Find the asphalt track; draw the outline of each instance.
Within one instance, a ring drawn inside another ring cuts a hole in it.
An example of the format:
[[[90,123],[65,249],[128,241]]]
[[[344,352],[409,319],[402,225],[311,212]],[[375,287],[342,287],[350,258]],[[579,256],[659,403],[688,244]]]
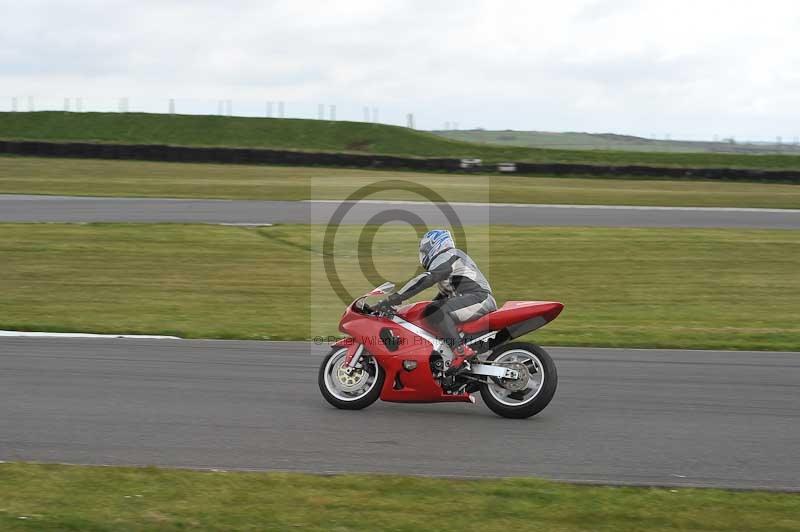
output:
[[[293,223],[329,223],[340,202],[336,201],[313,202],[136,198],[106,198],[22,195],[0,195],[0,222],[164,222],[248,224]],[[462,225],[505,224],[528,226],[674,227],[800,229],[800,210],[714,208],[645,207],[556,205],[480,204],[450,203],[454,213]],[[388,219],[414,220],[414,215],[429,225],[451,225],[440,204],[401,202],[363,202],[354,205],[340,223],[379,223]]]
[[[800,353],[687,351],[551,348],[560,372],[560,385],[552,404],[536,417],[523,421],[498,418],[481,404],[416,405],[379,403],[359,412],[337,411],[322,400],[316,385],[317,367],[325,348],[305,343],[110,339],[1,338],[0,343],[0,460],[27,460],[70,463],[151,465],[201,468],[346,472],[378,472],[466,477],[529,476],[588,482],[798,490],[800,485]]]

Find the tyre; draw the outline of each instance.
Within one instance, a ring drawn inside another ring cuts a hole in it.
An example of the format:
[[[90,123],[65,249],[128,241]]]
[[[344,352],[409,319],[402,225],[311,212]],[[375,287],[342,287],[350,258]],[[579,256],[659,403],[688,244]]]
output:
[[[480,391],[482,399],[491,410],[502,417],[519,419],[531,417],[545,408],[554,396],[557,386],[557,372],[553,360],[544,349],[532,343],[514,342],[498,348],[487,358],[487,362],[513,369],[519,372],[521,378],[513,380],[491,377],[488,383],[481,384]]]
[[[361,368],[354,368],[348,373],[347,368],[343,367],[348,348],[334,348],[325,358],[320,367],[318,378],[318,384],[323,397],[332,405],[340,409],[353,410],[362,409],[370,405],[378,399],[384,382],[385,373],[372,356],[368,355],[365,350],[360,360]]]

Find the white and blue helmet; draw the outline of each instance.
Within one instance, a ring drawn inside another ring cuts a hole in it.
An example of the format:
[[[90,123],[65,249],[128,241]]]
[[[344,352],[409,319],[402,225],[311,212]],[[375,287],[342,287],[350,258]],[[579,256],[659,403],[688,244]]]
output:
[[[420,241],[419,252],[420,262],[424,268],[428,269],[434,257],[446,249],[451,249],[455,247],[454,241],[450,232],[446,230],[436,229],[427,232]]]

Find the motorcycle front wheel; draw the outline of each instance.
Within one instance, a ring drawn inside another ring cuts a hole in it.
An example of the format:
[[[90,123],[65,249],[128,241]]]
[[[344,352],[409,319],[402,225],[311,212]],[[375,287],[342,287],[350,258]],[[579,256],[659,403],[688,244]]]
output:
[[[549,354],[541,347],[531,343],[515,342],[498,348],[487,358],[487,362],[517,370],[519,379],[507,379],[491,377],[488,383],[481,384],[480,391],[482,399],[491,410],[502,417],[520,419],[530,417],[537,414],[549,404],[555,394],[558,379],[555,365]]]
[[[380,395],[385,376],[383,369],[377,363],[373,357],[364,352],[360,361],[360,368],[346,368],[344,363],[347,352],[347,348],[334,348],[324,359],[321,364],[318,377],[318,384],[323,397],[332,405],[340,409],[355,410],[363,409],[377,400]]]

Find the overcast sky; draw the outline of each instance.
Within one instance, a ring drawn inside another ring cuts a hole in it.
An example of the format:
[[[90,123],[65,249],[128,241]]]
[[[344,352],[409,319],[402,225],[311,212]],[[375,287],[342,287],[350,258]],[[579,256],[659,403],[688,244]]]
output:
[[[381,122],[402,123],[407,112],[414,112],[418,128],[441,128],[446,120],[467,128],[608,132],[693,138],[723,136],[790,139],[800,135],[800,1],[499,0],[455,1],[306,0],[112,1],[0,0],[0,110],[8,110],[15,95],[22,111],[32,95],[37,108],[63,106],[64,97],[82,96],[84,108],[114,107],[116,98],[127,95],[132,109],[166,110],[166,99],[176,97],[179,111],[216,112],[218,99],[233,99],[234,112],[263,113],[266,101],[286,101],[288,116],[316,117],[318,103],[336,104],[338,118],[360,120],[364,105],[379,107]]]

